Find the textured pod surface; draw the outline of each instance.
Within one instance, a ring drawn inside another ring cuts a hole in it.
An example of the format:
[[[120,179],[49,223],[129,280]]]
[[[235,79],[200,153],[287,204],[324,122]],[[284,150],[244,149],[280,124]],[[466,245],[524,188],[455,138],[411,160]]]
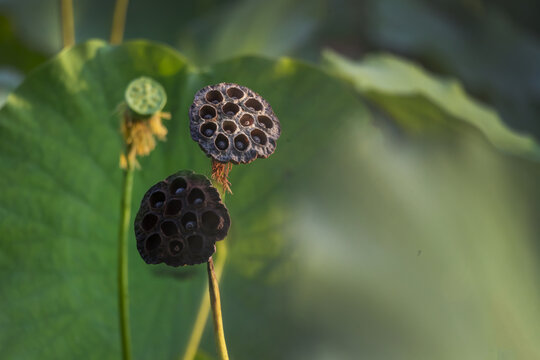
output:
[[[230,224],[230,219],[228,211],[222,202],[218,192],[205,176],[196,174],[191,171],[180,171],[152,186],[143,197],[134,225],[138,251],[145,262],[149,264],[157,264],[163,262],[168,265],[174,266],[191,265],[206,262],[215,251],[215,242],[224,238],[228,231]]]
[[[280,135],[280,124],[270,105],[258,94],[246,87],[231,83],[220,83],[220,84],[204,87],[196,93],[189,113],[190,119],[190,130],[192,139],[198,142],[203,151],[218,162],[248,163],[258,158],[266,158],[274,152],[276,147],[276,142]]]
[[[135,113],[144,116],[152,115],[162,110],[166,103],[167,99],[166,93],[162,85],[156,81],[148,77],[143,76],[133,80],[127,86],[125,93],[125,100],[131,110]]]

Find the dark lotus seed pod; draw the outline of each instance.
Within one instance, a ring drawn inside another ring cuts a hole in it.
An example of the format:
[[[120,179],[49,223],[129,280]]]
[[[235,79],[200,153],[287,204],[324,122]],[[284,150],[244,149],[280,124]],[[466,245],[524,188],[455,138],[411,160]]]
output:
[[[196,174],[191,171],[184,170],[170,176],[151,187],[144,196],[135,219],[134,225],[138,251],[145,262],[151,264],[163,263],[175,267],[202,263],[207,262],[215,250],[215,242],[224,238],[228,231],[230,224],[230,218],[227,209],[222,202],[218,192],[205,176]]]
[[[204,87],[196,93],[189,113],[190,121],[190,130],[192,139],[198,142],[203,151],[214,160],[223,163],[248,163],[258,158],[266,158],[275,151],[276,142],[280,135],[280,123],[269,104],[258,94],[246,87],[231,83],[220,83],[220,84]]]

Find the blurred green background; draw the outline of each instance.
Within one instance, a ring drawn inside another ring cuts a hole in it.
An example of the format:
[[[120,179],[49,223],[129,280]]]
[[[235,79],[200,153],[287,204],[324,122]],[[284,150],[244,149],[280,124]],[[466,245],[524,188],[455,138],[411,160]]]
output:
[[[190,168],[209,174],[209,162],[187,135],[187,109],[197,88],[227,80],[251,87],[269,101],[282,122],[283,134],[273,157],[232,169],[233,194],[227,200],[233,223],[229,239],[231,250],[222,285],[222,302],[226,335],[232,359],[540,359],[540,167],[540,121],[540,3],[531,1],[312,0],[238,1],[130,1],[124,40],[144,39],[168,45],[177,51],[153,43],[135,42],[116,48],[89,39],[109,37],[114,1],[74,1],[76,41],[83,44],[47,62],[62,49],[59,1],[0,0],[0,104],[6,103],[0,112],[0,346],[6,359],[119,358],[115,279],[116,240],[121,172],[118,168],[120,137],[114,110],[129,79],[142,74],[152,75],[167,88],[172,119],[168,141],[142,161],[135,182],[133,211],[147,188],[179,168]],[[135,359],[177,359],[183,352],[205,284],[204,266],[177,269],[145,265],[136,253],[133,236],[130,241],[130,281]],[[215,358],[212,328],[208,323],[198,358]]]

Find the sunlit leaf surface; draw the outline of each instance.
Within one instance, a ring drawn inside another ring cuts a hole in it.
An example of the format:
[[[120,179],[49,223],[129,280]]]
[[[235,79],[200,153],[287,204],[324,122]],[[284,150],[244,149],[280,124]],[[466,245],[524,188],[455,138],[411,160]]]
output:
[[[354,62],[331,51],[326,51],[324,57],[328,66],[335,72],[353,83],[356,89],[370,98],[400,124],[414,132],[422,132],[442,129],[446,131],[457,126],[453,122],[462,121],[479,130],[494,145],[504,151],[540,160],[540,147],[531,136],[521,135],[508,128],[493,110],[481,104],[466,94],[461,85],[456,80],[443,80],[429,73],[410,61],[386,54],[368,56],[359,62]]]
[[[528,195],[538,179],[538,170],[530,163],[513,164],[473,135],[451,146],[400,141],[370,125],[375,118],[349,84],[316,68],[290,59],[238,58],[217,64],[202,73],[172,49],[146,42],[131,42],[115,48],[93,40],[66,51],[27,77],[0,112],[0,348],[5,359],[116,359],[120,357],[116,289],[116,243],[121,173],[118,164],[121,142],[116,108],[130,79],[143,75],[154,77],[167,89],[169,102],[164,111],[171,111],[168,140],[141,162],[142,170],[136,173],[133,212],[147,188],[175,171],[188,168],[208,175],[210,163],[189,136],[187,111],[196,90],[208,84],[231,80],[252,88],[269,101],[282,123],[282,134],[274,156],[232,169],[233,194],[226,199],[233,221],[228,240],[231,254],[221,287],[225,330],[232,359],[459,359],[504,358],[533,359],[539,356],[540,326],[537,254],[534,249],[533,205]],[[205,266],[174,268],[146,265],[139,257],[132,234],[129,258],[132,328],[136,359],[175,359],[180,355],[187,340],[205,284]],[[205,333],[201,354],[215,354],[211,331]],[[442,104],[434,104],[442,114],[448,111]]]

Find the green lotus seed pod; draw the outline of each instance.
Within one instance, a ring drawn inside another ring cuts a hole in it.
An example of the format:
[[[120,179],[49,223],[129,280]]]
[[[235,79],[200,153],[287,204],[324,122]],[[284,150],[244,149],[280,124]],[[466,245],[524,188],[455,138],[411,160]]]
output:
[[[148,77],[143,76],[131,81],[125,91],[125,100],[130,110],[136,114],[143,116],[150,116],[162,110],[166,103],[166,93],[162,85],[156,81]]]

